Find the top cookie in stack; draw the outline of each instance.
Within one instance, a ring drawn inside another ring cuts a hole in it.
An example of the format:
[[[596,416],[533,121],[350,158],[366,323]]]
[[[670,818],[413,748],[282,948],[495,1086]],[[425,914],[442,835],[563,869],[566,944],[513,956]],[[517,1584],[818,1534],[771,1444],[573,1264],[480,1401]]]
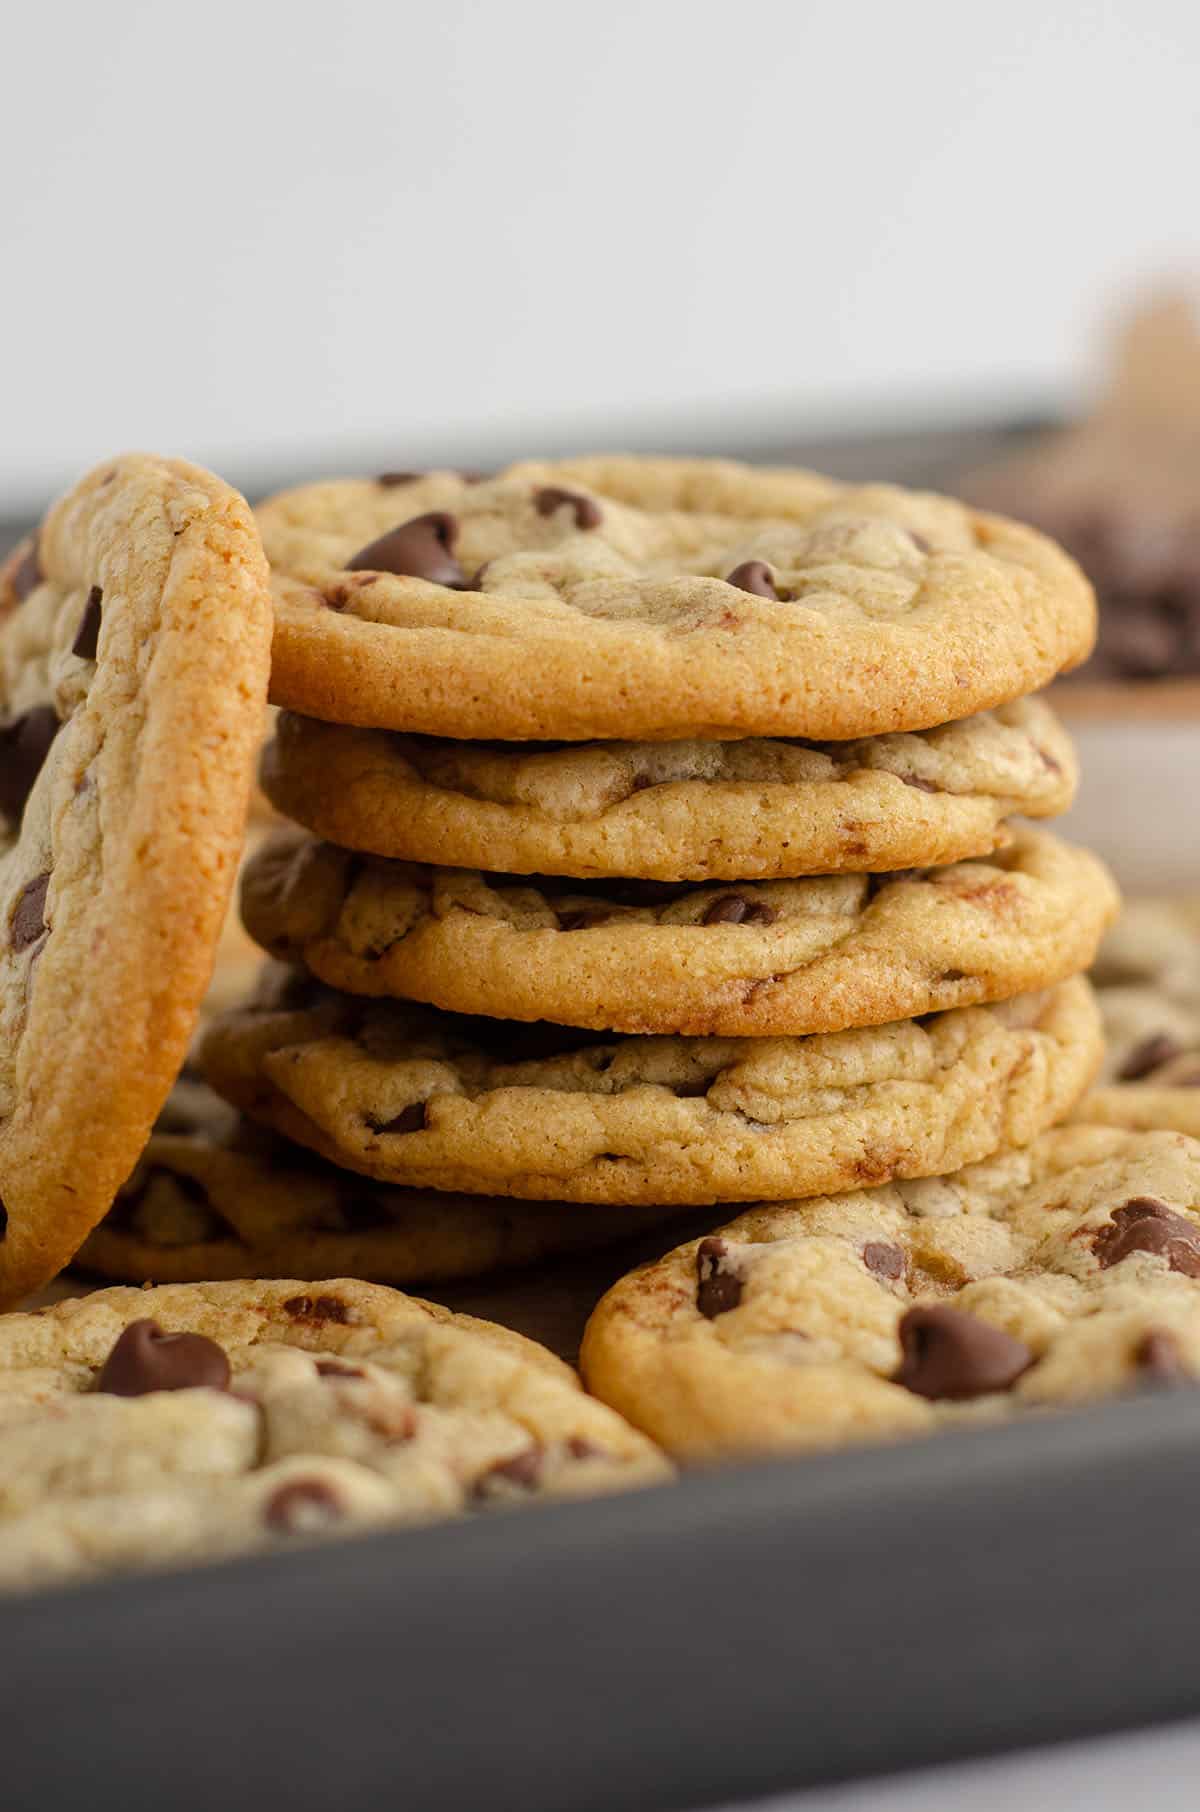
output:
[[[1115,905],[1111,881],[1092,856],[1008,820],[1063,811],[1076,784],[1071,743],[1033,690],[1086,656],[1095,630],[1092,592],[1074,564],[1039,534],[937,497],[718,462],[602,459],[518,465],[487,481],[449,472],[314,484],[270,500],[259,513],[276,595],[273,699],[286,708],[262,773],[272,803],[299,823],[249,866],[242,897],[249,930],[292,969],[271,976],[257,1005],[218,1024],[205,1046],[211,1079],[236,1104],[340,1164],[390,1182],[575,1201],[680,1203],[790,1196],[948,1170],[1034,1136],[1073,1105],[1100,1057],[1096,1007],[1080,979]]]

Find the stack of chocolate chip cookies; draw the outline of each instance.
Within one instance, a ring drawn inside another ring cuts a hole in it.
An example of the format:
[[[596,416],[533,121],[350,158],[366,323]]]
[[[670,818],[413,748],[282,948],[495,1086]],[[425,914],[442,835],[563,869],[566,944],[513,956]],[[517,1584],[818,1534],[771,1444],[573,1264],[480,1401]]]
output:
[[[285,707],[261,774],[271,803],[298,823],[250,862],[241,892],[246,928],[278,960],[251,1006],[220,1019],[203,1046],[209,1080],[238,1109],[335,1164],[391,1186],[554,1201],[576,1223],[596,1207],[663,1207],[792,1197],[943,1173],[1031,1139],[1070,1110],[1100,1059],[1100,1023],[1082,972],[1115,906],[1111,882],[1090,854],[1008,820],[1061,812],[1074,788],[1073,750],[1047,706],[1025,695],[1086,653],[1094,630],[1091,593],[1073,565],[1041,537],[938,498],[721,463],[623,459],[518,466],[484,481],[448,472],[312,485],[270,500],[258,514],[275,586],[274,698]]]
[[[1030,824],[1067,808],[1077,780],[1072,744],[1037,690],[1087,655],[1095,632],[1092,592],[1072,562],[1038,533],[938,497],[717,462],[614,458],[310,484],[249,512],[219,480],[179,462],[119,459],[77,486],[0,573],[0,907],[9,933],[0,957],[0,1296],[9,1306],[69,1263],[157,1291],[108,1290],[0,1322],[0,1584],[654,1481],[680,1456],[812,1447],[990,1417],[1200,1373],[1200,1146],[1149,1107],[1085,1095],[1103,1057],[1101,1014],[1084,974],[1117,907],[1112,881],[1091,855]],[[492,1327],[381,1286],[466,1277],[624,1238],[637,1229],[655,1254],[589,1306],[583,1381],[510,1327],[520,1316],[498,1285]],[[243,923],[270,960],[243,1002],[228,974],[182,1081],[234,876],[271,666],[277,717],[260,780],[283,823],[243,861]],[[178,1477],[184,1446],[203,1476]]]

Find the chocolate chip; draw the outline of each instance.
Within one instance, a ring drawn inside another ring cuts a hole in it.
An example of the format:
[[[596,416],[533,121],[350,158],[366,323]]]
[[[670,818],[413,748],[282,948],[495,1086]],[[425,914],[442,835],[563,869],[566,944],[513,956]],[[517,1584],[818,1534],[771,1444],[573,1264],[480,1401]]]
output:
[[[908,531],[910,539],[918,551],[924,554],[929,554],[932,550],[932,545],[926,537],[917,531],[910,529]]]
[[[566,1443],[567,1453],[574,1459],[581,1460],[600,1457],[604,1457],[604,1450],[588,1438],[577,1436],[570,1436]]]
[[[18,898],[10,920],[10,944],[13,951],[18,952],[37,942],[47,929],[44,914],[50,874],[43,873],[25,886]]]
[[[1100,1230],[1093,1242],[1093,1250],[1101,1268],[1107,1269],[1121,1262],[1136,1251],[1167,1258],[1169,1270],[1191,1277],[1200,1277],[1200,1227],[1154,1198],[1142,1197],[1132,1199],[1113,1212],[1108,1226]]]
[[[376,479],[376,483],[383,488],[395,488],[419,481],[424,474],[413,471],[397,471],[380,474]]]
[[[408,1105],[391,1119],[381,1122],[369,1117],[367,1123],[372,1131],[380,1134],[391,1135],[408,1134],[423,1130],[426,1125],[426,1103],[422,1101]]]
[[[885,1242],[869,1242],[863,1246],[862,1256],[866,1268],[875,1275],[892,1281],[901,1279],[905,1275],[906,1259],[903,1250],[898,1246]]]
[[[215,1341],[195,1333],[166,1334],[154,1320],[146,1318],[130,1323],[117,1340],[101,1370],[96,1385],[97,1392],[124,1397],[137,1397],[155,1392],[205,1387],[223,1391],[229,1388],[231,1373],[228,1357]]]
[[[476,1479],[473,1489],[473,1496],[480,1500],[493,1495],[496,1486],[512,1485],[524,1490],[531,1490],[540,1482],[544,1464],[544,1449],[539,1445],[534,1444],[505,1460],[497,1462],[488,1468]]]
[[[1144,1078],[1181,1054],[1183,1047],[1167,1033],[1155,1033],[1140,1041],[1129,1053],[1117,1073],[1117,1079],[1121,1081],[1136,1081]]]
[[[99,586],[93,586],[89,592],[87,601],[71,651],[85,661],[93,662],[97,659],[99,633],[101,626],[103,593]]]
[[[898,1328],[903,1357],[894,1380],[914,1393],[932,1400],[971,1398],[1007,1388],[1034,1362],[1034,1354],[1023,1342],[982,1320],[944,1304],[918,1305],[903,1315]]]
[[[599,527],[603,520],[603,511],[594,499],[573,491],[559,487],[549,486],[535,492],[534,503],[539,515],[549,516],[562,506],[570,505],[574,513],[575,525],[578,530],[590,530]]]
[[[710,1320],[737,1307],[741,1301],[743,1293],[743,1280],[731,1271],[722,1269],[723,1263],[728,1256],[729,1248],[725,1239],[709,1236],[700,1241],[696,1255],[698,1283],[696,1301],[699,1312]]]
[[[737,894],[722,895],[710,904],[700,920],[703,925],[710,926],[722,923],[741,924],[771,924],[779,917],[777,911],[760,901],[748,901],[744,896]]]
[[[345,1512],[341,1500],[329,1485],[318,1479],[292,1481],[281,1487],[268,1499],[263,1512],[266,1526],[281,1532],[292,1534],[315,1532],[340,1521]]]
[[[11,580],[12,589],[17,601],[22,601],[41,584],[44,576],[40,566],[38,542],[36,536],[31,542],[22,558],[14,569]]]
[[[911,788],[930,794],[937,794],[940,790],[936,784],[932,782],[915,775],[904,774],[900,776],[902,783]]]
[[[1192,1380],[1193,1375],[1185,1363],[1175,1336],[1165,1331],[1150,1330],[1134,1349],[1133,1360],[1140,1380],[1153,1385],[1169,1385]]]
[[[414,576],[452,589],[469,590],[471,586],[463,570],[452,554],[458,531],[457,518],[445,512],[430,512],[402,524],[366,546],[346,563],[346,570],[390,573],[402,576]]]
[[[367,1376],[366,1372],[361,1368],[344,1364],[338,1361],[329,1359],[317,1360],[315,1368],[317,1375],[323,1378],[334,1377],[357,1379],[362,1379]]]
[[[294,1319],[322,1323],[348,1323],[353,1319],[349,1310],[342,1298],[326,1295],[312,1296],[305,1294],[285,1300],[282,1306],[285,1312]]]
[[[19,823],[29,795],[61,725],[56,712],[52,706],[36,706],[0,729],[0,812],[13,826]]]
[[[764,561],[750,560],[740,564],[727,575],[727,583],[748,593],[765,597],[778,601],[780,597],[770,568]]]

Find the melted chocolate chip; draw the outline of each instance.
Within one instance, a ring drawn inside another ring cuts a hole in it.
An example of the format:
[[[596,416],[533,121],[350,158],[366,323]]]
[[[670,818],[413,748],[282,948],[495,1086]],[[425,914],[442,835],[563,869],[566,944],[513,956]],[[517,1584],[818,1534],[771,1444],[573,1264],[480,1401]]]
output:
[[[532,1490],[540,1482],[545,1458],[543,1447],[534,1444],[508,1459],[493,1464],[478,1477],[473,1488],[473,1495],[480,1500],[493,1495],[496,1485],[512,1485],[524,1490]]]
[[[905,1275],[906,1263],[905,1254],[901,1248],[890,1243],[877,1241],[865,1243],[862,1253],[863,1261],[867,1269],[879,1277],[893,1281],[901,1279]]]
[[[342,1502],[332,1488],[321,1479],[294,1480],[279,1488],[266,1502],[263,1514],[266,1526],[284,1533],[301,1533],[314,1532],[340,1521],[344,1513]]]
[[[11,583],[16,600],[20,603],[41,584],[44,576],[40,566],[38,542],[36,536],[13,571]]]
[[[29,795],[61,725],[56,712],[51,706],[37,706],[0,729],[0,813],[12,824],[19,824]]]
[[[321,1359],[316,1362],[316,1372],[319,1377],[326,1378],[334,1377],[360,1380],[368,1376],[363,1369],[330,1359]]]
[[[1191,1381],[1193,1375],[1185,1363],[1176,1338],[1168,1332],[1153,1330],[1145,1334],[1133,1352],[1133,1361],[1140,1381],[1153,1385],[1170,1385]]]
[[[327,1295],[312,1296],[304,1294],[286,1300],[282,1305],[285,1312],[294,1319],[320,1323],[349,1323],[353,1318],[343,1299]]]
[[[101,626],[103,593],[99,586],[93,586],[90,591],[71,652],[82,659],[91,662],[96,661],[98,650],[98,640]]]
[[[98,1376],[96,1391],[123,1397],[136,1397],[155,1392],[205,1387],[223,1391],[229,1388],[231,1373],[227,1355],[216,1342],[196,1333],[168,1334],[152,1319],[140,1319],[129,1324],[117,1340]]]
[[[1109,1225],[1098,1232],[1093,1242],[1093,1250],[1101,1268],[1109,1269],[1137,1251],[1166,1258],[1170,1270],[1191,1277],[1200,1277],[1200,1228],[1156,1199],[1144,1197],[1132,1199],[1113,1212]]]
[[[932,1400],[962,1400],[1006,1389],[1034,1362],[1034,1355],[1024,1343],[982,1320],[944,1304],[918,1305],[906,1313],[898,1326],[903,1358],[894,1380],[911,1391]]]
[[[386,472],[377,476],[376,483],[383,488],[395,488],[419,481],[423,474],[415,471]]]
[[[47,929],[44,913],[50,875],[45,872],[26,885],[18,897],[10,921],[10,944],[13,951],[18,952],[37,942]]]
[[[727,575],[727,583],[745,592],[769,598],[778,601],[780,597],[770,567],[762,560],[750,560],[740,564]]]
[[[909,787],[930,794],[934,794],[941,791],[935,783],[914,775],[900,775],[902,782]]]
[[[697,1308],[701,1314],[710,1320],[737,1307],[741,1302],[743,1291],[743,1280],[731,1271],[722,1269],[723,1261],[728,1257],[729,1249],[726,1240],[710,1236],[701,1240],[696,1253],[698,1282],[696,1298]]]
[[[368,1117],[367,1124],[373,1132],[388,1135],[408,1134],[423,1130],[426,1125],[426,1103],[422,1101],[408,1105],[390,1120],[380,1122]]]
[[[570,1436],[566,1443],[567,1452],[573,1459],[580,1460],[600,1457],[604,1457],[604,1450],[588,1438],[577,1436]]]
[[[549,516],[562,506],[570,506],[574,513],[576,529],[583,531],[598,528],[603,520],[603,511],[594,499],[568,489],[550,486],[542,488],[535,493],[534,502],[539,515]]]
[[[1172,1037],[1165,1033],[1155,1033],[1140,1041],[1129,1053],[1117,1073],[1117,1079],[1121,1081],[1135,1081],[1143,1079],[1181,1054],[1183,1047]]]
[[[761,901],[748,901],[744,896],[737,894],[727,894],[713,901],[702,916],[701,922],[705,927],[723,923],[738,924],[771,924],[779,917],[777,911]]]
[[[363,548],[346,563],[346,570],[390,573],[402,576],[414,576],[451,589],[469,590],[471,585],[453,553],[458,531],[457,518],[445,512],[430,512],[402,524]]]

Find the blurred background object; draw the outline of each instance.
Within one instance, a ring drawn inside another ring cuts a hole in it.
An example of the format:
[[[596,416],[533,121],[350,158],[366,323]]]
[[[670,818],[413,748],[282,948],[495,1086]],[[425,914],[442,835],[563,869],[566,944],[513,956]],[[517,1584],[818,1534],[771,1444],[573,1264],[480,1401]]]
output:
[[[600,445],[786,453],[838,433],[1053,412],[1088,390],[1092,325],[1121,297],[1200,256],[1191,192],[1200,157],[1200,10],[1182,1],[1011,0],[1001,9],[934,0],[896,7],[746,0],[733,10],[678,0],[577,9],[535,0],[506,5],[258,5],[212,0],[201,10],[113,0],[107,6],[28,9],[21,19],[0,125],[6,204],[4,496],[18,514],[120,443],[183,449],[253,490],[322,465],[347,468]]]

